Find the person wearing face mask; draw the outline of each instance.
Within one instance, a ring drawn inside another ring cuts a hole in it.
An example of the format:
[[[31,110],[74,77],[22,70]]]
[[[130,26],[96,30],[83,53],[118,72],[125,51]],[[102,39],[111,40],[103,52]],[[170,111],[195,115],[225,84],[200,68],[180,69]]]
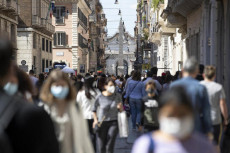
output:
[[[60,153],[94,153],[93,148],[89,136],[88,131],[88,127],[83,117],[81,109],[76,102],[76,92],[73,87],[67,75],[60,71],[52,71],[48,78],[44,84],[41,90],[40,97],[44,104],[44,108],[50,115],[53,122],[55,126],[56,136],[59,142],[60,149]]]
[[[103,94],[98,95],[95,101],[95,103],[93,109],[93,113],[94,119],[93,128],[95,128],[98,123],[101,123],[100,129],[97,132],[97,140],[99,153],[113,153],[114,151],[115,140],[118,133],[118,111],[122,111],[123,109],[121,95],[117,93],[115,93],[115,82],[110,78],[106,78],[106,80],[104,84],[104,89],[106,90],[101,93]]]
[[[159,105],[158,101],[158,97],[156,93],[156,85],[154,81],[148,81],[145,87],[146,91],[149,94],[142,99],[143,103],[142,110],[143,116],[143,120],[144,130],[147,132],[154,131],[152,130],[157,130],[159,128],[158,117]]]
[[[203,135],[194,132],[194,112],[193,107],[188,97],[185,92],[184,88],[180,86],[172,88],[161,97],[160,101],[159,120],[160,126],[159,130],[145,135],[137,139],[132,149],[132,153],[189,153],[217,153],[210,141]]]

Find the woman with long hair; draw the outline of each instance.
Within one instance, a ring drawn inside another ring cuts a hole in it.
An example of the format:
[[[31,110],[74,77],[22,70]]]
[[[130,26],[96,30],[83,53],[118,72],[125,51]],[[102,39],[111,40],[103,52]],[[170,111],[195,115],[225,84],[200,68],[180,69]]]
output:
[[[129,103],[131,108],[132,120],[132,127],[134,131],[136,128],[137,127],[140,132],[142,130],[141,123],[141,118],[142,102],[142,98],[147,95],[144,84],[141,80],[141,74],[139,71],[135,71],[133,74],[132,78],[128,83],[128,85],[126,91],[126,96],[125,94],[126,102],[124,103],[128,103],[127,99],[129,99]]]
[[[45,82],[41,90],[40,98],[44,104],[44,108],[50,115],[53,122],[55,126],[56,135],[59,142],[60,148],[61,153],[94,153],[93,148],[89,136],[88,131],[88,127],[82,115],[81,107],[76,104],[76,92],[71,83],[67,75],[60,71],[53,70]]]
[[[98,149],[99,153],[112,153],[114,152],[114,148],[115,142],[118,132],[118,111],[122,111],[123,110],[122,101],[120,94],[116,93],[115,90],[115,83],[111,78],[107,78],[105,82],[104,83],[104,88],[105,90],[98,96],[97,96],[93,109],[94,120],[93,127],[95,128],[98,123],[102,124],[101,125],[97,132],[97,137]]]
[[[95,150],[96,152],[96,136],[93,130],[93,114],[92,109],[94,105],[96,97],[100,94],[101,94],[100,90],[97,89],[93,87],[93,84],[95,79],[92,77],[88,77],[90,78],[85,78],[84,86],[82,90],[78,92],[77,98],[77,102],[82,109],[83,113],[84,119],[86,119],[88,123],[90,135],[91,135],[91,139]]]

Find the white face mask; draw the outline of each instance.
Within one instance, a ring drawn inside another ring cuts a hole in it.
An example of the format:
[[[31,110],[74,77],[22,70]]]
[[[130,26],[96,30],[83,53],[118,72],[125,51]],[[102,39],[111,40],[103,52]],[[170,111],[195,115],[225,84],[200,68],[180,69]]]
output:
[[[107,89],[108,92],[113,94],[115,91],[115,86],[108,86]]]
[[[173,136],[179,139],[181,139],[185,138],[185,137],[190,135],[193,131],[194,127],[194,122],[192,118],[193,117],[185,117],[181,119],[172,117],[163,117],[159,119],[160,125],[160,130],[165,133]]]
[[[16,94],[16,93],[18,90],[18,84],[13,84],[15,83],[8,82],[4,87],[4,91],[9,95],[11,96],[15,94]]]
[[[53,85],[52,87],[51,85],[51,92],[55,98],[60,99],[65,99],[67,96],[69,92],[69,90],[68,86],[63,86],[65,87],[61,86],[57,86]]]

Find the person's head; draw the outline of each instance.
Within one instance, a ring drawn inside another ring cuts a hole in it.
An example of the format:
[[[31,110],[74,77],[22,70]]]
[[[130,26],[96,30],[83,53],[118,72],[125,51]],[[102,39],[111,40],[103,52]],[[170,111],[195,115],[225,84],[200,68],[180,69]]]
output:
[[[195,57],[192,57],[188,59],[185,63],[183,69],[183,74],[185,77],[188,76],[195,78],[199,72],[199,65]]]
[[[153,75],[157,75],[158,72],[158,68],[157,67],[153,67],[152,66],[151,71]]]
[[[39,76],[39,80],[40,82],[44,82],[45,78],[44,74],[42,73],[40,73]]]
[[[147,77],[152,77],[153,75],[151,71],[148,71],[147,73]]]
[[[92,77],[90,77],[86,79],[85,80],[84,84],[85,94],[88,99],[91,99],[92,97],[91,93],[90,92],[90,91],[94,91],[93,82],[94,84],[94,78]]]
[[[115,88],[116,90],[115,85],[115,84],[114,80],[110,78],[106,78],[105,82],[104,83],[104,88],[108,93],[113,94],[115,93]]]
[[[90,73],[86,73],[85,76],[86,79],[90,77],[91,77]]]
[[[122,77],[121,76],[119,80],[122,82],[124,81],[124,78]]]
[[[194,127],[194,113],[192,104],[185,91],[183,87],[177,86],[172,88],[161,96],[160,102],[159,119],[160,127],[160,131],[164,133],[174,137],[178,139],[184,139],[191,135],[193,131]]]
[[[13,75],[13,66],[12,59],[14,55],[14,51],[15,51],[10,41],[2,38],[0,38],[0,88],[3,88],[9,81],[10,76]]]
[[[155,94],[156,89],[156,85],[154,81],[151,80],[150,82],[149,80],[145,86],[145,89],[148,94],[148,96],[154,96]]]
[[[77,75],[77,81],[81,81],[83,77],[81,76],[83,75]]]
[[[120,78],[119,74],[116,78],[119,80]]]
[[[126,80],[130,77],[127,73],[127,75],[125,75],[125,80]]]
[[[35,74],[34,71],[35,70],[31,70],[28,72],[30,73],[28,74],[33,76]]]
[[[170,75],[166,75],[165,82],[166,83],[170,83],[172,81],[173,77]]]
[[[47,103],[52,104],[53,104],[53,102],[60,100],[64,100],[67,102],[72,101],[76,99],[76,93],[69,79],[68,75],[67,75],[59,70],[54,70],[56,71],[52,71],[52,72],[44,83],[44,84],[41,90],[40,96],[41,100]]]
[[[202,75],[204,72],[204,68],[205,68],[203,64],[200,64],[199,67],[199,73]]]
[[[16,65],[14,65],[13,68],[13,70],[10,76],[9,76],[7,84],[5,84],[5,86],[3,88],[5,92],[6,93],[11,96],[15,95],[18,91],[19,87],[19,81],[21,80],[19,80],[17,71],[18,69]],[[27,84],[23,85],[23,86],[27,86],[25,85]]]
[[[27,73],[20,69],[16,67],[15,70],[16,68],[16,73],[18,80],[18,87],[19,85],[18,91],[24,95],[26,94],[26,92],[31,94],[32,96],[33,94],[33,86],[31,81]]]
[[[216,76],[216,71],[215,67],[211,66],[206,66],[204,71],[204,75],[205,79],[207,79],[211,81],[214,81]]]
[[[141,73],[139,71],[135,71],[133,74],[132,79],[136,81],[141,81]]]

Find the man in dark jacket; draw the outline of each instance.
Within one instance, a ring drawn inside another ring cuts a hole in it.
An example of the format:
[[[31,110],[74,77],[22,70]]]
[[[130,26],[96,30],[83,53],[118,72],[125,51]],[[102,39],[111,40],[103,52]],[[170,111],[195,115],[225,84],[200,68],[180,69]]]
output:
[[[11,111],[17,110],[14,112],[12,112],[13,116],[10,120],[5,130],[7,136],[11,147],[14,153],[58,153],[59,151],[58,142],[56,138],[53,125],[51,119],[45,111],[31,104],[16,96],[12,97],[6,94],[4,90],[4,86],[8,83],[9,79],[13,74],[13,65],[11,59],[12,59],[14,50],[12,44],[8,40],[4,40],[0,38],[0,108],[7,102],[2,100],[10,99],[8,102],[12,102],[17,103],[17,108]],[[2,124],[4,113],[8,111],[0,109],[0,113],[2,121],[1,120],[0,124]],[[0,152],[4,152],[2,149]]]

